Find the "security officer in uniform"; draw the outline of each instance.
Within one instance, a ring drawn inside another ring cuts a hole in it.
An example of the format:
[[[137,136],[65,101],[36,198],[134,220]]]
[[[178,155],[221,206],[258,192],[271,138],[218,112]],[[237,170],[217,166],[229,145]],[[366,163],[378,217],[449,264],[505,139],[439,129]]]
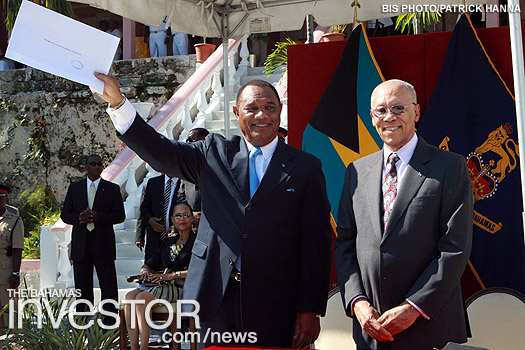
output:
[[[22,220],[20,217],[9,212],[6,205],[8,200],[9,188],[2,185],[0,188],[0,309],[4,307],[10,299],[8,289],[16,289],[20,283],[20,269],[23,247],[24,249],[24,228]],[[8,326],[8,312],[4,312],[0,320],[0,327]]]
[[[6,207],[7,211],[17,216],[19,216],[19,209],[13,206],[9,205],[9,197],[7,194],[7,202]],[[6,193],[10,193],[11,191],[11,190],[8,186],[0,184],[0,190],[4,190],[8,192]]]

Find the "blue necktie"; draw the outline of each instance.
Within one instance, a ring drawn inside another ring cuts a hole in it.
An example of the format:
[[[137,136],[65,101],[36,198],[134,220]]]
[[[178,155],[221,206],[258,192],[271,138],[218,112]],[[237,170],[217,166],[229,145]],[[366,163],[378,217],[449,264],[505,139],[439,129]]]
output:
[[[250,189],[250,198],[253,197],[253,196],[257,189],[259,185],[260,181],[257,175],[255,161],[256,156],[260,154],[261,154],[261,149],[257,147],[255,147],[250,151],[249,162],[249,167]]]

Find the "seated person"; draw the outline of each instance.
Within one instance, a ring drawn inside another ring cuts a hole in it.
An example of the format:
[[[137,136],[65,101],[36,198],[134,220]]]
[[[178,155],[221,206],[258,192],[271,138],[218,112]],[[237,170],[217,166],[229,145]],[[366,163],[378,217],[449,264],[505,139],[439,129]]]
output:
[[[152,282],[142,284],[126,295],[126,300],[144,300],[145,303],[135,305],[135,327],[132,327],[131,312],[132,305],[125,303],[125,317],[132,350],[147,350],[151,329],[147,323],[145,312],[146,306],[157,299],[164,299],[171,303],[176,302],[182,291],[181,285],[186,277],[191,255],[193,244],[195,240],[195,234],[192,230],[193,212],[189,204],[180,201],[171,208],[171,221],[173,225],[167,230],[167,234],[159,248],[145,263],[140,271],[142,281]],[[164,283],[153,287],[150,285]],[[154,273],[161,270],[165,273]],[[139,334],[141,343],[139,348]]]

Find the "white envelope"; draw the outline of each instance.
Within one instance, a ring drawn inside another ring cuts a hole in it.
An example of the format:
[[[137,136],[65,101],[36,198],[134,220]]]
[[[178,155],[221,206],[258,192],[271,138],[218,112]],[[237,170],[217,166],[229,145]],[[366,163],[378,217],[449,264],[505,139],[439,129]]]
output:
[[[94,72],[108,73],[115,53],[117,49],[120,39],[114,36],[28,1],[24,0],[16,19],[5,56],[37,69],[83,84],[93,87],[96,92],[103,93],[104,84],[94,76]]]

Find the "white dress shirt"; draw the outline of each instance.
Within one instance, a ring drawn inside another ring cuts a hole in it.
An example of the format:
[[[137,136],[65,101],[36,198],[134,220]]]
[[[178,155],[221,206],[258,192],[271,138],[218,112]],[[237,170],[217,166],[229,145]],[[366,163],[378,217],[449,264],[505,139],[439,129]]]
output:
[[[278,143],[278,137],[276,136],[271,142],[264,146],[260,147],[262,153],[255,156],[255,164],[257,176],[260,182],[261,182],[265,173],[274,153]],[[252,149],[255,147],[243,137],[248,148],[248,154],[250,154]]]

